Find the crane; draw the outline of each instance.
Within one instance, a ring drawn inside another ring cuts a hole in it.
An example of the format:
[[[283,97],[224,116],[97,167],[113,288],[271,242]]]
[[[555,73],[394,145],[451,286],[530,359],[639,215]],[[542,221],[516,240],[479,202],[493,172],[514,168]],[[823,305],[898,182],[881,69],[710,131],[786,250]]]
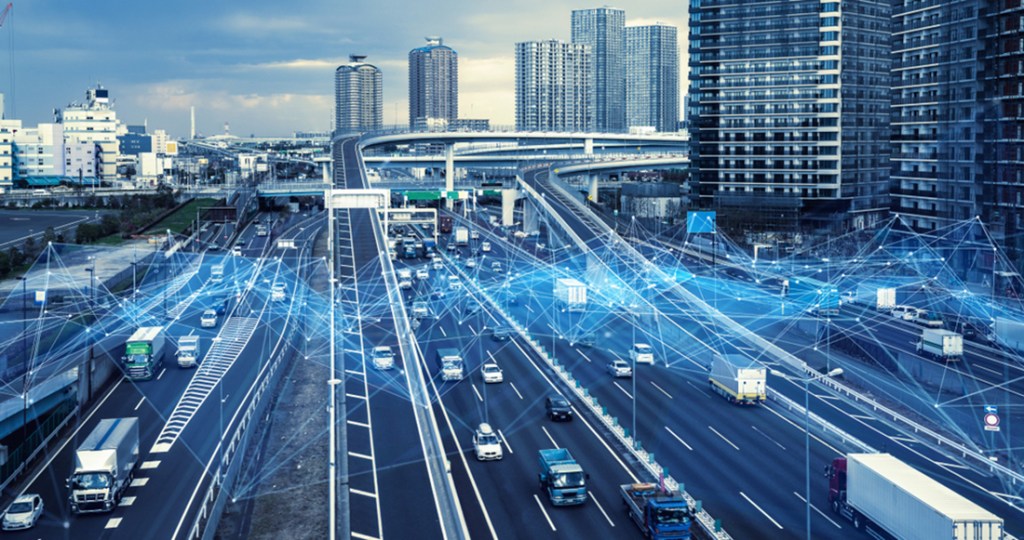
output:
[[[13,3],[9,2],[0,14],[0,27],[2,27],[4,22],[9,14],[13,7]]]

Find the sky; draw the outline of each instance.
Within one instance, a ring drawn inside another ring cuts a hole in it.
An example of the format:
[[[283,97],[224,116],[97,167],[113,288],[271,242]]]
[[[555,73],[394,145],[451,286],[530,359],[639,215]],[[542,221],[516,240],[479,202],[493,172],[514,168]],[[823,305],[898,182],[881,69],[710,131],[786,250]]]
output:
[[[236,1],[180,0],[173,2],[51,1],[17,2],[0,30],[0,89],[5,96],[5,117],[21,119],[27,125],[53,121],[53,109],[84,101],[86,89],[100,84],[109,89],[119,119],[128,124],[148,123],[149,129],[165,129],[173,137],[188,137],[190,106],[196,108],[197,132],[208,136],[223,133],[226,123],[234,136],[285,136],[297,131],[326,131],[332,127],[334,68],[348,61],[348,54],[361,54],[384,72],[384,124],[408,123],[407,54],[424,43],[424,36],[439,36],[459,54],[460,117],[489,119],[496,125],[514,124],[514,43],[523,41],[570,38],[571,11],[605,4],[564,0],[432,0],[354,0]],[[681,78],[685,78],[686,4],[685,0],[634,0],[624,7],[628,25],[660,21],[679,27]]]

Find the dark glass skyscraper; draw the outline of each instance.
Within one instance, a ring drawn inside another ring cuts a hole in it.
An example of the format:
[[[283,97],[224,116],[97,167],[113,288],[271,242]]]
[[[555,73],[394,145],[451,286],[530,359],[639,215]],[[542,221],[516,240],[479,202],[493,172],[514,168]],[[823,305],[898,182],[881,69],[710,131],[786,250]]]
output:
[[[626,88],[626,114],[628,127],[649,126],[661,132],[677,132],[679,119],[679,56],[676,27],[658,23],[654,25],[629,27],[625,28]]]
[[[592,129],[601,132],[622,132],[626,130],[625,104],[626,98],[625,82],[624,41],[625,14],[623,10],[607,7],[572,11],[571,27],[572,43],[589,46],[591,58],[590,87],[590,106],[592,110]]]
[[[436,122],[451,124],[458,118],[458,54],[452,49],[444,45],[440,37],[427,37],[427,45],[411,50],[409,54],[409,96],[410,128],[422,128]]]
[[[687,115],[691,131],[695,186],[692,192],[701,206],[719,209],[721,223],[748,231],[808,232],[866,227],[888,215],[888,158],[890,42],[890,2],[873,0],[744,0],[690,0],[690,109]]]

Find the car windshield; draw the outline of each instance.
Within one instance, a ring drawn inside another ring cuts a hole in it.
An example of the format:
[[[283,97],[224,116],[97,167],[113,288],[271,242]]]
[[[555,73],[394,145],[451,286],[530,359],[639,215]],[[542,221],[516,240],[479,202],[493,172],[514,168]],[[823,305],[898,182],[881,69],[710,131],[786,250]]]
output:
[[[499,443],[499,441],[496,435],[492,433],[488,434],[480,434],[478,437],[478,444],[483,445],[495,445]]]
[[[558,408],[567,408],[568,406],[568,402],[563,399],[559,398],[557,399],[553,399],[552,402],[552,406]]]
[[[145,364],[149,362],[149,355],[145,354],[132,354],[127,356],[127,364]]]
[[[100,473],[85,473],[76,475],[72,479],[72,489],[107,489],[110,485],[110,478],[108,474]]]
[[[636,345],[636,351],[639,353],[646,353],[650,352],[651,348],[647,345]]]
[[[16,502],[9,507],[8,512],[10,514],[30,513],[33,509],[31,502]]]
[[[497,365],[485,365],[483,368],[484,372],[491,373],[495,373],[499,371],[500,371]]]
[[[656,519],[659,524],[684,524],[689,523],[690,518],[688,509],[682,508],[658,508],[656,514]]]
[[[582,472],[575,472],[573,473],[566,473],[554,475],[553,482],[554,487],[560,488],[573,487],[584,487],[584,476]]]

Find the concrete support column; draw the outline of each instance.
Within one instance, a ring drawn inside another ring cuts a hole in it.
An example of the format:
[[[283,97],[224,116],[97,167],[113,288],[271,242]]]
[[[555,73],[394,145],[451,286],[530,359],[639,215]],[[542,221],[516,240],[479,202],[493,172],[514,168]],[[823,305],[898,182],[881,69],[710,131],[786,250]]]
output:
[[[588,156],[593,155],[594,147],[594,143],[593,138],[587,138],[584,142],[584,154]]]
[[[599,177],[601,176],[598,174],[591,174],[589,177],[589,183],[588,194],[589,200],[595,203],[598,201]]]
[[[529,234],[539,230],[539,213],[533,201],[528,197],[524,204],[523,219],[523,231]]]
[[[513,189],[503,189],[501,192],[501,199],[502,203],[501,210],[501,225],[505,227],[511,227],[514,222],[514,209],[517,198],[517,191]]]
[[[449,192],[454,191],[454,177],[455,173],[454,166],[454,144],[450,143],[445,145],[445,190]],[[450,198],[446,200],[447,209],[451,210],[453,204]]]

